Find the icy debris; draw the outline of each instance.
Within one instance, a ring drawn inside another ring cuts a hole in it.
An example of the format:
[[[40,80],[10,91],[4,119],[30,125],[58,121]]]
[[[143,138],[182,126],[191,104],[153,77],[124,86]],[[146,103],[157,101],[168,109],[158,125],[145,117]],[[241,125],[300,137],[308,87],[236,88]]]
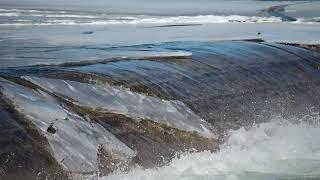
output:
[[[95,123],[90,123],[74,113],[69,111],[63,107],[58,101],[48,94],[39,90],[38,91],[27,88],[4,79],[0,77],[0,91],[9,99],[10,99],[17,109],[19,111],[27,117],[31,122],[37,126],[47,139],[52,149],[53,154],[56,159],[63,167],[66,171],[79,173],[84,172],[96,172],[98,169],[98,148],[102,145],[112,158],[112,151],[109,149],[119,151],[127,157],[135,157],[135,152],[133,151],[115,137],[99,124]],[[55,133],[48,133],[47,128],[54,125]]]
[[[214,138],[213,128],[205,121],[198,116],[183,103],[179,101],[170,101],[148,96],[130,91],[130,90],[125,89],[108,85],[103,85],[89,84],[66,80],[53,79],[38,77],[32,77],[28,76],[23,78],[33,83],[38,85],[52,93],[57,93],[71,99],[75,100],[79,105],[94,108],[104,109],[111,112],[123,114],[136,119],[142,118],[147,119],[186,131],[192,132],[196,132],[203,136],[207,137]]]
[[[55,134],[56,132],[56,130],[53,126],[53,121],[47,129],[47,133],[48,132],[52,134]]]

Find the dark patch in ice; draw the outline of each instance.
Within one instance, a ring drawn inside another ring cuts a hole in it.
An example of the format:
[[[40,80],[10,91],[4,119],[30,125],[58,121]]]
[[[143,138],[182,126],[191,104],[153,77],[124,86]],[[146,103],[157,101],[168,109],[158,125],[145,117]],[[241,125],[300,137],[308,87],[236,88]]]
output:
[[[86,32],[82,32],[82,34],[87,35],[93,34],[95,32],[91,31],[84,31]]]
[[[55,134],[57,130],[56,131],[56,127],[55,129],[53,125],[55,124],[51,123],[49,127],[47,128],[47,132],[52,133],[50,134]]]
[[[273,6],[269,8],[268,8],[265,10],[263,10],[269,14],[269,15],[279,17],[284,21],[290,21],[288,22],[296,21],[297,19],[293,17],[288,16],[284,14],[285,8],[286,6],[287,8],[288,4],[284,5]]]

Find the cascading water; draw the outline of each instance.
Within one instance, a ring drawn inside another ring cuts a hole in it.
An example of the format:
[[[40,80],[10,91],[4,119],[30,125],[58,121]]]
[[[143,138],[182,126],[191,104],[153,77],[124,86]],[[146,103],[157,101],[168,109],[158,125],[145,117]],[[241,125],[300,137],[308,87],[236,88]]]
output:
[[[21,58],[3,60],[0,71],[0,119],[2,123],[0,134],[0,145],[6,147],[0,158],[0,175],[6,179],[19,178],[32,179],[36,177],[52,179],[129,179],[158,180],[225,179],[229,180],[240,179],[246,180],[265,179],[319,179],[320,163],[320,139],[316,138],[319,134],[320,126],[318,117],[320,96],[319,89],[319,53],[302,48],[277,43],[236,41],[207,42],[189,41],[114,47],[106,46],[68,47],[31,45],[27,47],[22,43],[16,52]],[[26,58],[35,56],[39,57],[39,61]],[[58,61],[51,61],[56,56],[63,57]],[[284,118],[272,118],[275,114]]]
[[[242,128],[234,131],[230,131],[226,142],[221,145],[219,151],[215,153],[209,152],[189,153],[180,155],[174,159],[166,166],[153,169],[143,169],[138,167],[130,172],[116,174],[101,178],[104,180],[115,180],[119,179],[124,180],[200,180],[246,180],[295,179],[320,179],[320,142],[319,138],[320,132],[320,128],[319,119],[315,119],[316,123],[309,123],[305,122],[295,123],[279,118],[274,118],[271,122],[258,124],[248,129]]]

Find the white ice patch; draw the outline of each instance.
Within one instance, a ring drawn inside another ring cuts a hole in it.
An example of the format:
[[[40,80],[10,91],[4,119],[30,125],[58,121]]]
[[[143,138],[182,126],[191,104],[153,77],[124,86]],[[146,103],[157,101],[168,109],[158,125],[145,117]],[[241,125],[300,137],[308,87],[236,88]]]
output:
[[[296,124],[291,123],[280,120],[276,121],[257,125],[247,130],[243,128],[235,131],[231,131],[229,139],[220,147],[220,151],[216,153],[206,152],[183,154],[180,158],[176,158],[168,165],[160,168],[152,169],[146,169],[138,168],[128,173],[116,174],[105,177],[100,179],[107,180],[199,180],[267,180],[290,179],[313,179],[315,180],[320,178],[320,124],[312,125],[304,123]]]
[[[92,122],[90,123],[74,113],[70,112],[63,107],[53,97],[42,91],[36,91],[11,82],[4,79],[0,78],[0,88],[3,94],[14,103],[15,107],[37,126],[46,137],[52,149],[53,154],[56,159],[64,168],[67,171],[80,173],[81,172],[94,172],[98,170],[98,155],[98,146],[103,145],[105,149],[109,152],[116,150],[129,157],[133,157],[136,153],[133,151],[115,137],[99,124]],[[57,130],[55,134],[48,133],[47,130],[51,122],[54,122],[54,127]]]
[[[213,133],[213,128],[205,121],[191,111],[186,105],[179,101],[173,101],[163,100],[158,98],[136,93],[126,89],[111,86],[106,84],[104,85],[89,84],[72,81],[35,77],[22,77],[25,79],[45,89],[50,92],[59,94],[74,100],[82,106],[87,106],[93,108],[103,109],[115,113],[124,114],[130,117],[147,119],[186,131],[192,132],[196,132],[203,136],[212,138],[215,137]],[[72,90],[72,89],[76,89],[76,93]]]

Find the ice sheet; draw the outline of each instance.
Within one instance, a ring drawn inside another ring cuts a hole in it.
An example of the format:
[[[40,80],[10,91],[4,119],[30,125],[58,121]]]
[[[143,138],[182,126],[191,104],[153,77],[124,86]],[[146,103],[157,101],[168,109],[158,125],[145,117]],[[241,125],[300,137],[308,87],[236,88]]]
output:
[[[108,152],[115,150],[122,152],[125,156],[132,157],[136,154],[135,153],[100,125],[93,122],[90,123],[74,113],[69,111],[65,108],[56,100],[51,96],[44,92],[39,90],[33,90],[14,83],[0,77],[0,89],[5,96],[12,101],[16,108],[30,120],[34,124],[38,127],[40,131],[48,140],[54,156],[59,163],[63,166],[66,171],[75,172],[94,172],[98,170],[98,164],[97,160],[98,146],[104,145]],[[48,133],[47,129],[53,121],[54,123],[53,127],[57,130],[55,134]]]
[[[107,84],[103,85],[89,84],[66,80],[62,80],[36,77],[30,77],[22,77],[31,82],[40,86],[50,92],[59,94],[72,99],[76,101],[79,105],[102,109],[112,112],[126,115],[137,119],[142,118],[147,119],[183,130],[191,132],[196,132],[206,137],[214,137],[213,129],[206,121],[202,119],[189,109],[186,105],[179,101],[173,101],[163,100],[159,98],[147,96],[142,94],[136,93],[126,89],[111,86]]]

